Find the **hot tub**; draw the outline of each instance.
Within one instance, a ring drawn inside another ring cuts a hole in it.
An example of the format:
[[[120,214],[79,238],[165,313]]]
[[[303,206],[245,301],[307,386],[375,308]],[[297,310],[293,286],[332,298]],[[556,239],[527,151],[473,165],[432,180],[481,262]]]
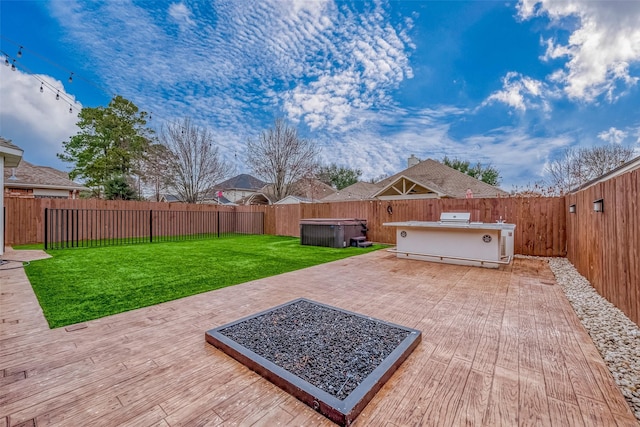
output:
[[[352,240],[366,235],[367,227],[367,220],[354,218],[313,218],[309,219],[300,219],[300,239],[302,245],[308,245],[338,248],[344,248],[351,245]]]
[[[501,222],[493,223],[469,222],[470,213],[443,213],[439,221],[412,221],[383,223],[384,226],[396,227],[396,248],[390,250],[396,253],[398,258],[405,258],[436,262],[496,268],[500,266],[511,262],[514,252],[514,236],[515,224],[509,224]]]

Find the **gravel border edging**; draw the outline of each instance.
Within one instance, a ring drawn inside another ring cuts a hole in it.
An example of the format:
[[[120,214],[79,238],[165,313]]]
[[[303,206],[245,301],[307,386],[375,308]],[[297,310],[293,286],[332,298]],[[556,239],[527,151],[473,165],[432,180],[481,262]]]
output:
[[[614,379],[632,410],[636,418],[640,421],[640,328],[633,322],[620,310],[600,295],[596,291],[587,279],[578,273],[574,266],[565,258],[543,258],[548,260],[549,265],[555,276],[557,282],[563,290],[578,317],[590,336],[609,369]]]

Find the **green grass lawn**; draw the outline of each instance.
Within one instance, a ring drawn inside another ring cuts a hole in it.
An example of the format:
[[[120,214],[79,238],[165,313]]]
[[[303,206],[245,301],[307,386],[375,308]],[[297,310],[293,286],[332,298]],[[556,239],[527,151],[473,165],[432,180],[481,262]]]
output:
[[[369,248],[348,248],[340,249],[300,245],[298,238],[265,235],[255,236],[251,235],[205,240],[80,249],[53,250],[48,252],[53,258],[31,262],[25,269],[50,327],[54,328],[69,325],[212,290],[369,252],[384,247],[379,244]]]

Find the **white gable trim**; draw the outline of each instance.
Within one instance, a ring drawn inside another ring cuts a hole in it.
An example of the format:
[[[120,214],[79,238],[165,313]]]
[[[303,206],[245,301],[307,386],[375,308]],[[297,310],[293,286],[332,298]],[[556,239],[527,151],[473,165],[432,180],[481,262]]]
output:
[[[383,200],[415,199],[436,198],[446,197],[447,195],[436,190],[434,190],[423,184],[411,178],[401,175],[397,179],[381,189],[374,194],[373,197]],[[417,187],[423,188],[431,193],[412,193]],[[389,190],[393,190],[398,194],[388,195],[384,195]]]
[[[446,195],[442,196],[437,193],[432,193],[428,194],[418,194],[408,195],[386,196],[378,196],[377,199],[382,200],[396,200],[419,199],[439,199],[447,196]]]

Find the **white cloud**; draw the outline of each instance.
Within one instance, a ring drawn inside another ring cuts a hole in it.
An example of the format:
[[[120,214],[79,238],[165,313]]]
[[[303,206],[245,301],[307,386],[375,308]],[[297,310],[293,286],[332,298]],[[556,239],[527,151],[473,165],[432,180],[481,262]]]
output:
[[[172,3],[169,7],[168,12],[170,17],[179,25],[181,30],[184,31],[189,30],[189,28],[195,26],[195,22],[192,18],[192,13],[190,9],[183,3]]]
[[[110,90],[131,99],[144,109],[152,110],[157,117],[171,117],[180,114],[203,117],[218,126],[225,123],[238,128],[251,127],[256,117],[268,110],[280,109],[291,121],[304,123],[314,129],[337,129],[358,122],[357,116],[364,110],[389,105],[392,93],[404,79],[413,78],[408,56],[413,48],[406,31],[413,23],[401,19],[396,28],[390,24],[382,5],[365,6],[357,12],[329,1],[272,0],[274,1],[213,3],[213,15],[194,14],[184,3],[174,3],[168,9],[169,16],[183,28],[188,25],[190,31],[182,31],[176,38],[154,14],[128,1],[106,3],[90,6],[78,3],[51,4],[54,14],[76,43],[82,44],[93,57],[92,62]],[[127,38],[115,39],[102,37],[106,32],[128,34]],[[129,57],[144,58],[144,61],[130,61]]]
[[[466,145],[474,144],[479,146],[478,150],[490,159],[493,165],[500,171],[504,183],[503,188],[509,190],[509,185],[524,185],[542,180],[544,173],[544,163],[558,151],[574,143],[576,139],[570,135],[562,134],[554,136],[533,136],[523,128],[517,127],[505,127],[492,130],[484,134],[474,137],[465,138],[462,142]]]
[[[618,129],[614,127],[610,127],[607,131],[600,132],[597,136],[602,140],[614,144],[619,144],[627,137],[628,133],[624,131]]]
[[[0,129],[2,129],[2,137],[9,139],[24,150],[24,159],[35,164],[55,166],[61,169],[66,169],[66,165],[56,158],[56,154],[63,152],[62,143],[77,133],[78,129],[75,124],[78,120],[77,115],[83,106],[75,102],[74,96],[66,92],[62,83],[52,77],[41,75],[32,75],[24,73],[19,69],[13,71],[8,67],[1,66],[0,71],[0,91],[2,98],[0,105]],[[56,101],[56,95],[59,89],[60,99]],[[43,93],[39,92],[41,83],[43,87]],[[72,114],[68,112],[72,107]]]
[[[548,46],[543,59],[568,58],[564,68],[555,71],[550,79],[559,84],[569,98],[582,101],[592,102],[603,95],[609,102],[613,102],[629,88],[637,84],[639,77],[630,74],[630,66],[640,61],[640,1],[584,1],[520,0],[518,6],[519,16],[524,19],[542,16],[547,16],[553,25],[563,25],[568,18],[576,18],[578,22],[566,43],[551,38],[543,42]]]
[[[322,161],[348,165],[363,170],[362,179],[367,180],[384,174],[392,175],[407,167],[407,158],[412,154],[423,160],[427,158],[440,160],[445,156],[493,165],[501,172],[503,189],[510,190],[515,185],[521,186],[542,180],[544,172],[544,164],[558,152],[576,142],[573,135],[562,134],[553,136],[532,136],[522,127],[507,127],[492,129],[486,132],[458,139],[452,135],[451,124],[467,115],[470,111],[444,106],[436,109],[427,109],[416,111],[393,109],[376,112],[370,111],[364,112],[365,125],[347,131],[339,136],[341,143],[335,145],[334,135],[327,134],[318,142],[325,148]]]
[[[390,102],[389,91],[395,89],[402,80],[414,77],[408,59],[408,52],[412,49],[400,33],[390,25],[385,23],[384,11],[378,8],[368,13],[355,14],[337,9],[330,1],[317,4],[312,13],[288,8],[289,12],[282,11],[287,17],[274,35],[272,47],[276,52],[292,50],[302,54],[298,62],[309,61],[309,52],[318,51],[325,52],[324,56],[311,59],[310,65],[302,70],[301,80],[280,98],[284,109],[290,119],[303,121],[313,129],[324,128],[332,130],[352,128],[359,121],[358,117],[364,110]],[[291,32],[287,27],[293,23],[305,30]]]
[[[515,72],[508,72],[506,76],[502,78],[503,89],[493,93],[483,102],[481,106],[485,106],[494,102],[501,102],[517,110],[524,112],[528,109],[535,108],[540,108],[547,112],[550,108],[546,99],[549,94],[548,90],[543,82],[527,77]]]

